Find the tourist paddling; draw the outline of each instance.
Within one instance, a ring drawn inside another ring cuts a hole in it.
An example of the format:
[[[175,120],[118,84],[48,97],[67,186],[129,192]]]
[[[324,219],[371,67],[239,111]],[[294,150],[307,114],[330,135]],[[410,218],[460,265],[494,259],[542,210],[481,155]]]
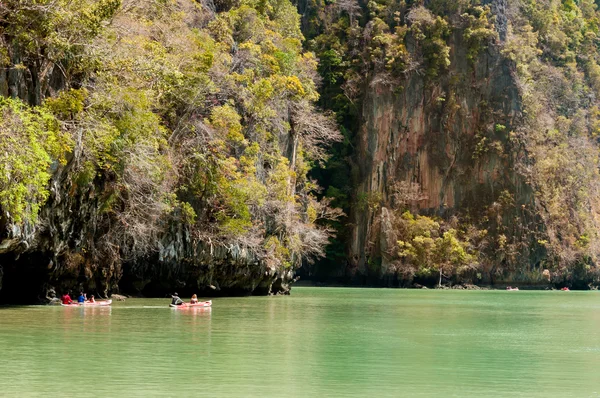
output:
[[[80,292],[80,294],[78,298],[78,303],[81,304],[85,303],[86,302],[86,298],[84,293],[82,292]]]
[[[185,304],[182,299],[177,295],[179,294],[175,292],[172,296],[172,300],[171,305],[178,306],[183,305]]]
[[[63,305],[73,304],[73,302],[69,294],[70,293],[66,293],[61,297],[61,301]]]

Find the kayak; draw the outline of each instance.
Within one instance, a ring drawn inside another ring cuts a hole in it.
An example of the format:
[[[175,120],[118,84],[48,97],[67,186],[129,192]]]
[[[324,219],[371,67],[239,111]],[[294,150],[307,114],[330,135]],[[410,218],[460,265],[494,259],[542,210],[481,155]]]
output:
[[[77,303],[69,304],[61,304],[62,306],[69,307],[92,307],[103,306],[107,306],[111,305],[112,301],[113,300],[105,300],[101,301],[97,301],[93,303],[87,302],[81,304]]]
[[[202,308],[211,307],[212,303],[212,300],[208,300],[210,301],[199,302],[195,304],[193,304],[185,303],[181,305],[176,305],[170,304],[168,305],[172,308],[182,309],[197,308]]]

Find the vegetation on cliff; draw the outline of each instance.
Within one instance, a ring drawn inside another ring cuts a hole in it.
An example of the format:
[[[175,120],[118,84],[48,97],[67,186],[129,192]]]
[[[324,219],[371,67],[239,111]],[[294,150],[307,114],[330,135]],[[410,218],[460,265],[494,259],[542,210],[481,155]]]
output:
[[[90,263],[100,264],[97,272],[107,274],[107,267],[151,256],[160,250],[161,238],[174,225],[181,225],[192,241],[240,247],[249,252],[268,270],[292,269],[322,254],[330,233],[326,227],[318,227],[319,220],[338,217],[325,200],[316,200],[319,187],[306,176],[312,165],[326,160],[326,146],[340,138],[332,118],[314,109],[318,94],[317,58],[303,49],[298,12],[287,0],[219,4],[169,0],[115,1],[4,1],[0,6],[0,93],[7,98],[0,101],[0,140],[3,150],[0,156],[1,226],[16,225],[1,232],[6,244],[26,239],[18,232],[33,229],[38,241],[54,233],[51,221],[38,219],[39,209],[46,204],[51,215],[61,203],[70,202],[67,218],[94,225],[81,238],[29,251],[45,250],[55,275],[68,271],[78,275]],[[21,252],[23,245],[3,248],[3,252]],[[90,211],[83,202],[92,203]]]

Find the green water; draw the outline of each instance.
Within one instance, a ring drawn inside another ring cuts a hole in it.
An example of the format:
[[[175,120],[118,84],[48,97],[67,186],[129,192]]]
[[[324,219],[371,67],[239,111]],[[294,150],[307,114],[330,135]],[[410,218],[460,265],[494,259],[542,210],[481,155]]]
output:
[[[294,288],[290,297],[215,298],[212,310],[179,311],[167,308],[168,301],[155,299],[132,299],[109,308],[15,307],[0,308],[0,396],[15,397],[41,396],[112,397],[150,396],[265,397],[528,396],[600,397],[600,292],[544,292],[393,290],[318,288]]]

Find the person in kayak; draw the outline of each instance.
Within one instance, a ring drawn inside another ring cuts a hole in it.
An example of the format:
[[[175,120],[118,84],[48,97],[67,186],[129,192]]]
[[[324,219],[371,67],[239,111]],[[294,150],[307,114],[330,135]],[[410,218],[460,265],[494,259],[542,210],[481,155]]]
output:
[[[196,294],[193,294],[192,298],[191,296],[190,304],[196,304],[198,303],[198,299]]]
[[[69,294],[70,293],[65,293],[61,298],[62,304],[73,304],[73,302]]]
[[[172,305],[183,305],[184,303],[182,299],[177,295],[179,294],[175,292],[172,296]]]
[[[90,303],[94,303],[96,302],[94,298],[94,295],[91,295],[89,300],[87,301]]]
[[[78,303],[81,304],[85,303],[86,299],[85,294],[82,292],[80,292],[80,294],[78,298]]]

